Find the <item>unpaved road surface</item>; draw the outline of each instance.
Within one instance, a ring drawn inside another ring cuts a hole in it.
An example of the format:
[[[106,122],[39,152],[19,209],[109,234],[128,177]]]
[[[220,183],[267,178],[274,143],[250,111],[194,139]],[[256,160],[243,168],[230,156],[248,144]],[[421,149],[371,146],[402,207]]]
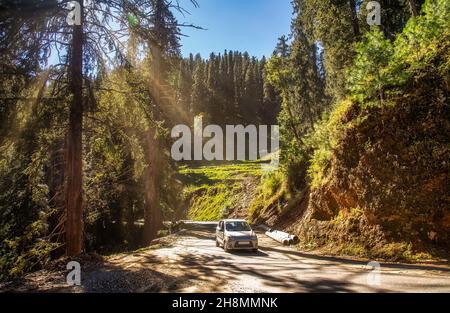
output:
[[[450,292],[450,266],[391,264],[381,264],[379,283],[367,263],[340,258],[320,256],[301,252],[289,247],[284,247],[262,234],[258,234],[260,249],[259,253],[245,252],[227,253],[215,246],[214,235],[215,225],[210,223],[195,223],[188,229],[166,239],[157,247],[139,250],[134,253],[115,255],[98,264],[90,262],[82,263],[82,285],[71,287],[65,284],[65,271],[56,272],[40,271],[12,284],[0,286],[0,290],[25,292],[29,291],[48,292],[233,292],[239,293],[248,292]]]

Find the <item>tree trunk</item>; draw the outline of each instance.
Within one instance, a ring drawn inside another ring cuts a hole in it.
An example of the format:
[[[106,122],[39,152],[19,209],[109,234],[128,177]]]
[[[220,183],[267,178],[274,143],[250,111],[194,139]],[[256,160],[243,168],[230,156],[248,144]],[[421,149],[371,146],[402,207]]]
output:
[[[150,125],[147,136],[147,157],[148,165],[145,175],[145,192],[144,225],[144,243],[149,244],[157,235],[158,230],[162,229],[162,215],[159,203],[159,189],[161,169],[161,151],[159,141],[156,137],[156,133],[155,126]],[[163,104],[162,87],[163,89],[162,68],[162,62],[163,54],[160,35],[165,31],[162,26],[164,22],[162,15],[164,7],[164,1],[158,0],[155,3],[155,14],[154,31],[157,38],[149,43],[151,56],[152,60],[151,65],[151,78],[148,83],[148,87],[151,93],[155,107],[161,107]],[[159,120],[158,109],[156,108],[153,113],[154,122]]]
[[[418,12],[416,4],[416,0],[408,0],[409,8],[410,6],[411,14],[415,17],[419,16],[418,15]]]
[[[157,237],[158,230],[162,229],[162,216],[159,204],[160,162],[159,163],[160,158],[159,154],[160,152],[158,140],[155,137],[155,132],[153,128],[150,128],[148,134],[148,150],[147,152],[149,164],[146,170],[145,178],[145,198],[144,221],[144,244],[148,244]]]
[[[73,98],[70,109],[69,126],[66,142],[66,225],[65,229],[66,235],[66,252],[67,256],[72,256],[80,254],[83,248],[83,224],[82,217],[83,203],[82,180],[82,131],[83,111],[82,88],[82,66],[83,44],[83,32],[82,28],[83,18],[83,4],[80,0],[81,12],[81,25],[73,25],[73,35],[70,59],[70,66],[71,74],[70,88]]]
[[[154,126],[150,125],[147,136],[147,152],[148,168],[146,169],[145,180],[145,187],[146,193],[144,215],[144,243],[149,244],[152,240],[156,238],[158,230],[162,229],[162,216],[159,204],[159,194],[160,172],[161,166],[159,153],[161,153],[159,143],[156,137],[156,132]],[[160,48],[155,41],[150,44],[152,60],[152,68],[151,79],[149,82],[149,89],[151,92],[153,100],[158,107],[162,105],[161,87],[162,89],[161,68],[162,54]],[[154,112],[153,118],[158,119],[158,113]]]
[[[356,5],[355,0],[350,0],[349,2],[350,6],[350,10],[352,23],[353,28],[355,37],[358,38],[359,38],[360,34],[360,30],[357,16],[356,9]]]

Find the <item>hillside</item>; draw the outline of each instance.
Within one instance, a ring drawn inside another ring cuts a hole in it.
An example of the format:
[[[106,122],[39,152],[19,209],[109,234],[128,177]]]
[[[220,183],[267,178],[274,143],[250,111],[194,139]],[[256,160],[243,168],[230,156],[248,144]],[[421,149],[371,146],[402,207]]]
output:
[[[449,101],[450,83],[449,6],[444,0],[436,3],[427,2],[420,17],[410,20],[394,41],[387,40],[379,29],[372,29],[361,43],[357,43],[354,65],[346,71],[348,95],[335,103],[330,113],[315,124],[312,130],[304,139],[302,170],[292,171],[285,175],[270,177],[280,186],[271,194],[261,197],[271,201],[255,201],[252,219],[290,230],[300,235],[302,249],[315,249],[326,253],[362,256],[396,261],[401,260],[412,261],[437,258],[447,259],[450,248],[450,178],[449,174],[450,146],[450,114]],[[307,172],[302,184],[295,190],[289,182],[289,176],[302,177],[302,173]]]
[[[200,221],[212,221],[227,217],[233,217],[246,218],[248,215],[248,207],[253,198],[260,180],[261,174],[261,162],[257,161],[248,161],[246,162],[208,166],[185,166],[180,169],[180,179],[186,186],[182,194],[186,204],[186,210],[183,215],[189,219]]]

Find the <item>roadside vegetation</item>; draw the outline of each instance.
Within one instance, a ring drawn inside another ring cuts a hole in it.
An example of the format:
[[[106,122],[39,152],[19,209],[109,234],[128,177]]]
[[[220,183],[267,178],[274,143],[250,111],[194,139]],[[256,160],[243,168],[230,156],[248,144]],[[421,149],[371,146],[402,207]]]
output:
[[[289,56],[270,59],[267,68],[270,81],[276,85],[283,97],[282,110],[279,117],[283,139],[281,172],[263,180],[260,193],[252,204],[251,219],[265,220],[288,227],[301,237],[301,249],[314,249],[325,253],[350,255],[399,261],[414,261],[448,257],[450,226],[450,215],[448,163],[450,156],[449,128],[450,8],[448,1],[425,1],[420,14],[409,16],[407,11],[396,13],[410,19],[406,24],[392,25],[391,30],[384,27],[365,27],[360,23],[359,35],[341,43],[353,47],[345,56],[349,64],[334,72],[327,70],[327,59],[338,57],[325,54],[325,85],[309,83],[317,78],[313,70],[309,81],[290,70],[302,59],[303,66],[311,66],[297,54],[298,44],[310,40],[321,40],[326,50],[327,36],[332,36],[334,28],[327,34],[321,32],[322,21],[314,25],[308,24],[307,7],[315,1],[298,1],[299,13],[293,23],[295,37]],[[317,95],[320,91],[323,85],[329,96],[324,107],[315,116],[308,106],[311,102],[303,95]],[[282,212],[291,208],[300,212],[295,220],[286,222]],[[296,81],[303,84],[309,92],[296,95]],[[331,82],[331,74],[336,75],[342,83],[341,87]],[[279,220],[269,218],[273,212],[278,212]],[[330,8],[334,6],[325,1],[321,9]],[[312,28],[312,38],[304,32]],[[338,44],[332,52],[340,52]],[[298,200],[299,196],[304,198],[307,204]],[[271,186],[279,186],[270,192]]]

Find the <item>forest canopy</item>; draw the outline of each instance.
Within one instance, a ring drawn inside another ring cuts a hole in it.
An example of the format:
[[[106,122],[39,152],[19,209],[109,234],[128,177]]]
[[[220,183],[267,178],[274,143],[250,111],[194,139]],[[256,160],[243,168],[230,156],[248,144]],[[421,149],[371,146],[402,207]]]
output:
[[[195,116],[202,116],[206,125],[280,125],[280,169],[258,179],[258,193],[250,204],[248,220],[265,221],[265,215],[280,215],[287,208],[300,208],[301,199],[308,198],[304,217],[291,221],[303,242],[315,247],[334,240],[343,246],[341,230],[351,224],[353,213],[362,225],[350,246],[369,255],[391,257],[379,246],[400,242],[408,249],[435,251],[434,247],[448,247],[450,229],[448,160],[449,156],[449,131],[450,3],[446,0],[381,0],[381,25],[367,25],[367,0],[294,0],[291,33],[280,37],[272,55],[257,58],[244,51],[227,50],[207,56],[195,55],[181,56],[180,47],[184,27],[201,28],[202,25],[178,23],[173,12],[187,13],[177,1],[162,0],[88,1],[81,3],[80,23],[71,25],[66,22],[68,11],[65,1],[3,0],[0,7],[0,280],[7,280],[46,266],[49,262],[65,255],[72,257],[84,252],[105,254],[136,249],[148,245],[156,238],[167,234],[162,223],[187,218],[189,199],[184,198],[185,183],[179,174],[191,164],[175,162],[169,153],[173,142],[169,132],[177,124],[192,126]],[[384,239],[372,244],[365,239],[376,235],[363,233],[368,229]],[[207,194],[212,198],[218,195],[208,189]]]

